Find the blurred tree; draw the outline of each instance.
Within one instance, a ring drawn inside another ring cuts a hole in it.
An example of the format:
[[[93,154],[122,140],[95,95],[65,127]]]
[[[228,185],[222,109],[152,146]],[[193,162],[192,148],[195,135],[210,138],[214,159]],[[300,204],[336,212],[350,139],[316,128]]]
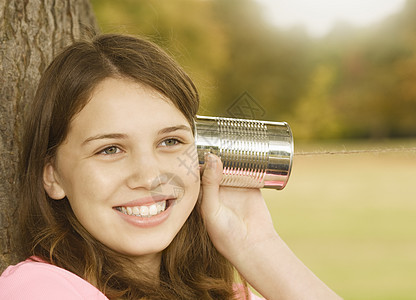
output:
[[[405,9],[381,22],[364,28],[357,28],[345,23],[338,23],[330,34],[320,39],[309,38],[303,28],[281,31],[266,21],[258,2],[251,0],[181,0],[175,1],[145,0],[91,0],[103,31],[120,31],[148,36],[176,57],[195,80],[200,89],[203,101],[200,113],[226,116],[229,109],[241,95],[250,95],[265,112],[265,119],[287,121],[297,128],[297,138],[351,138],[416,136],[416,123],[413,118],[416,113],[416,71],[416,0],[408,0]]]
[[[217,78],[216,74],[222,69],[227,57],[227,42],[221,29],[214,20],[211,1],[180,0],[174,1],[152,0],[122,0],[118,1],[106,0],[91,0],[101,28],[105,32],[119,32],[131,34],[137,34],[148,38],[161,46],[177,59],[195,81],[201,92],[201,98],[205,101],[209,102],[217,97],[216,92]]]
[[[313,138],[317,136],[324,138],[337,138],[340,134],[340,130],[339,119],[335,108],[330,101],[331,88],[335,77],[335,72],[332,65],[317,65],[309,80],[309,87],[305,95],[304,94],[305,99],[299,99],[297,107],[294,110],[295,121],[292,127],[295,134],[304,138]]]
[[[414,93],[410,87],[415,85],[416,78],[412,75],[416,50],[414,42],[415,38],[415,26],[416,10],[414,6],[415,0],[410,0],[402,12],[368,28],[360,29],[350,29],[346,35],[345,29],[341,34],[338,28],[323,41],[327,42],[320,45],[326,54],[321,56],[320,60],[332,63],[338,68],[338,78],[332,92],[332,101],[330,105],[336,106],[343,113],[338,116],[344,128],[342,137],[371,137],[375,138],[409,136],[416,136],[416,124],[413,120],[416,113],[416,106]]]
[[[245,91],[252,95],[267,112],[266,119],[280,119],[294,108],[296,100],[306,88],[308,75],[311,71],[311,65],[308,59],[308,49],[310,42],[304,31],[296,29],[288,33],[283,33],[265,21],[261,10],[258,4],[250,0],[213,0],[217,22],[221,24],[228,39],[228,56],[227,63],[218,75],[219,81],[218,91],[219,89],[218,106],[215,111],[220,114],[225,111],[232,101]]]
[[[0,274],[5,267],[22,259],[19,255],[14,238],[18,236],[16,225],[17,213],[16,209],[17,203],[15,195],[16,190],[16,174],[18,158],[18,149],[20,145],[22,129],[22,117],[25,106],[33,97],[40,75],[56,53],[67,44],[95,29],[95,20],[91,9],[88,0],[65,1],[61,0],[55,1],[44,0],[40,1],[0,0],[0,92],[2,99],[0,106],[0,115],[1,133],[0,145],[2,156],[0,163],[1,172],[0,189]]]

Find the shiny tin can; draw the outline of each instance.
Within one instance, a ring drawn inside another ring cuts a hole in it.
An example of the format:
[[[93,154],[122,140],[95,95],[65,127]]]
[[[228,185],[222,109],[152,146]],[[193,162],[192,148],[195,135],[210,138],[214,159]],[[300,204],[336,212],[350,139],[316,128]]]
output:
[[[291,130],[288,124],[284,122],[276,122],[218,117],[197,116],[196,123],[196,144],[199,162],[200,166],[204,164],[205,153],[210,152],[219,156],[223,163],[223,177],[221,185],[226,186],[253,188],[269,188],[280,190],[285,187],[289,178],[291,172],[294,149],[293,138]]]

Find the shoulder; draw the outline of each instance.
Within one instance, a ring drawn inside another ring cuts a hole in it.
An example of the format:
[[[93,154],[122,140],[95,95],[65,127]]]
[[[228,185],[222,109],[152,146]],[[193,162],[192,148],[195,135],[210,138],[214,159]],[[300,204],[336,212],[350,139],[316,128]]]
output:
[[[0,277],[0,299],[28,299],[41,300],[58,299],[62,300],[77,299],[85,299],[104,300],[108,298],[92,285],[76,275],[66,270],[50,264],[29,259],[16,265],[7,268]]]

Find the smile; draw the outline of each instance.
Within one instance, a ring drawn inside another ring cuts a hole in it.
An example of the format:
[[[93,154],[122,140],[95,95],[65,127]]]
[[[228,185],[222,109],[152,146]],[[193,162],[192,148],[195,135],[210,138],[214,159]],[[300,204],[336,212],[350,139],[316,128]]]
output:
[[[166,207],[166,199],[165,201],[161,201],[150,205],[132,206],[128,206],[124,207],[124,206],[115,207],[115,209],[127,215],[141,217],[151,217],[159,214],[164,211],[165,211]]]

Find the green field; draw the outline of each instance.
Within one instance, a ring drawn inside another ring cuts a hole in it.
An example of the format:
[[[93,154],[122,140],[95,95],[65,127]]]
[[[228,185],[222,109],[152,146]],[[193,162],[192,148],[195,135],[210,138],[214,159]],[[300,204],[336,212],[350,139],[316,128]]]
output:
[[[292,175],[284,191],[262,190],[272,214],[277,230],[300,259],[334,290],[345,299],[416,299],[416,151],[402,151],[329,155],[295,155]],[[295,152],[362,149],[416,148],[416,140],[372,143],[321,143],[296,145]]]

